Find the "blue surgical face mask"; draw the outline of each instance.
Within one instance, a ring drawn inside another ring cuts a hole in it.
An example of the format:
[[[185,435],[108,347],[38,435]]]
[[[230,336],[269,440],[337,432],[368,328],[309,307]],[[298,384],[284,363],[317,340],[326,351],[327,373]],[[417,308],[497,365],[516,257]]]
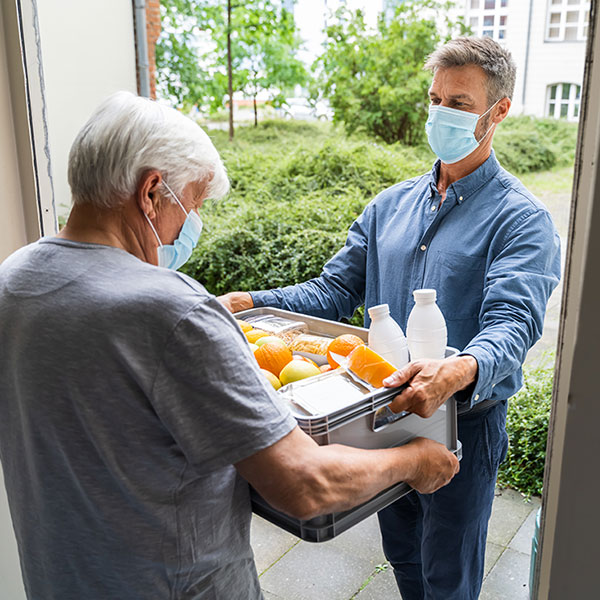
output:
[[[148,216],[144,214],[157,239],[159,246],[157,249],[158,261],[158,266],[174,270],[178,269],[189,260],[193,250],[197,244],[203,227],[202,219],[193,208],[188,214],[182,204],[174,193],[164,180],[163,183],[168,191],[178,204],[186,216],[185,220],[178,236],[172,245],[163,245],[157,233]]]
[[[456,163],[469,155],[477,148],[493,127],[493,123],[479,141],[474,134],[478,121],[483,117],[497,104],[499,100],[481,115],[438,105],[429,105],[429,117],[426,124],[426,131],[430,146],[435,154],[446,164]]]

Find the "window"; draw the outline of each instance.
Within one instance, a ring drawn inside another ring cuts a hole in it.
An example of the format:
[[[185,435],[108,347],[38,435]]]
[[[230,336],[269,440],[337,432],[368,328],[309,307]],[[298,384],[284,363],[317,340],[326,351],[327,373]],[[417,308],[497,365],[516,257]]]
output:
[[[548,86],[547,90],[547,116],[553,118],[564,118],[568,120],[577,120],[579,116],[580,100],[580,85],[569,83],[559,83]]]
[[[470,0],[469,7],[467,14],[467,20],[475,36],[487,36],[503,42],[506,38],[508,0]]]
[[[546,36],[546,41],[558,42],[561,41],[571,42],[576,41],[583,41],[587,39],[590,4],[590,0],[549,0]]]

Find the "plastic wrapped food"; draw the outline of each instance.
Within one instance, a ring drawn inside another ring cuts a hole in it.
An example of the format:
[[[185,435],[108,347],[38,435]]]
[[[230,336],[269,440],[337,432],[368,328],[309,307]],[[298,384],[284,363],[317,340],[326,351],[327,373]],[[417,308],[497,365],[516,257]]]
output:
[[[347,367],[360,378],[377,388],[383,387],[383,380],[398,369],[389,363],[378,354],[365,345],[359,345],[349,355],[347,361]]]
[[[295,337],[295,338],[290,345],[290,349],[294,352],[306,353],[315,355],[326,356],[328,347],[333,338],[303,333]]]
[[[308,328],[305,322],[292,320],[273,315],[263,314],[247,318],[246,322],[251,324],[254,328],[266,331],[284,340],[288,345],[300,334],[308,332]]]

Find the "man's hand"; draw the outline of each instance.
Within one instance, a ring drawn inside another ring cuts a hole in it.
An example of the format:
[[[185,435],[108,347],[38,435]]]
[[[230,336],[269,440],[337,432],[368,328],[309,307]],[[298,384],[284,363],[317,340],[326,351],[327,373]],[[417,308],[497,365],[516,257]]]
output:
[[[254,307],[252,298],[250,294],[246,292],[231,292],[217,297],[217,300],[221,302],[231,313],[234,313],[249,309]]]
[[[417,438],[402,447],[415,453],[415,471],[414,475],[406,479],[406,483],[419,492],[425,494],[430,494],[449,483],[449,482],[459,470],[459,462],[456,456],[439,443],[425,438]]]
[[[410,384],[390,403],[390,409],[395,412],[409,411],[425,418],[431,417],[442,404],[457,391],[464,389],[476,379],[478,368],[476,359],[469,354],[440,360],[420,360],[412,362],[388,377],[383,382],[386,387],[395,387],[406,383]]]

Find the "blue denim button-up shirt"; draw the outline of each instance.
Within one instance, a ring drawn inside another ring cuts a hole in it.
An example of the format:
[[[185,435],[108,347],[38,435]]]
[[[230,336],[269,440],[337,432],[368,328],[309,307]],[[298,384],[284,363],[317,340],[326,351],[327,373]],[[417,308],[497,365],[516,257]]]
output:
[[[522,384],[522,366],[529,348],[541,337],[547,300],[560,279],[560,241],[549,212],[517,179],[501,168],[493,153],[476,171],[451,184],[443,204],[437,189],[439,160],[428,174],[399,183],[378,195],[351,226],[345,246],[326,264],[320,276],[307,282],[279,289],[251,293],[255,306],[272,306],[334,320],[350,316],[364,301],[366,308],[388,302],[391,314],[404,330],[414,302],[412,291],[421,288],[437,289],[438,304],[446,319],[449,345],[475,357],[478,363],[478,378],[465,400],[467,408],[485,400],[504,400],[516,393]],[[368,313],[364,325],[369,326]]]

